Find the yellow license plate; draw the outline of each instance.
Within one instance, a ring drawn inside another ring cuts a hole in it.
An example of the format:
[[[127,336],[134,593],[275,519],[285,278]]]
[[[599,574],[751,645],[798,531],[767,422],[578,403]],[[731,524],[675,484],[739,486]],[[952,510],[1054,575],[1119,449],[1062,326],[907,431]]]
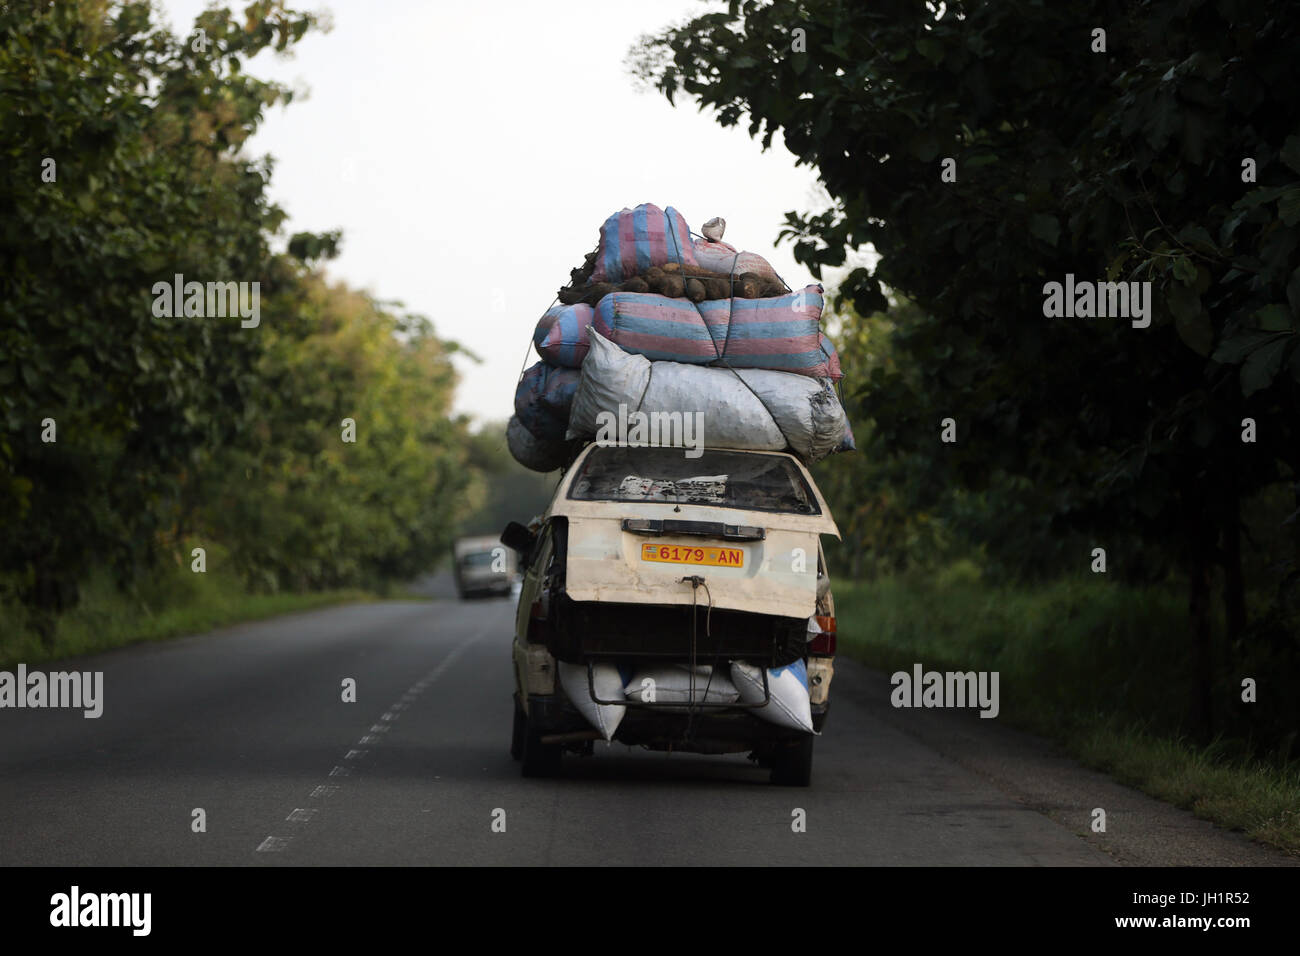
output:
[[[665,563],[675,563],[695,565],[733,567],[744,567],[744,551],[738,548],[714,547],[699,547],[679,545],[646,543],[642,545],[641,554],[642,560]]]

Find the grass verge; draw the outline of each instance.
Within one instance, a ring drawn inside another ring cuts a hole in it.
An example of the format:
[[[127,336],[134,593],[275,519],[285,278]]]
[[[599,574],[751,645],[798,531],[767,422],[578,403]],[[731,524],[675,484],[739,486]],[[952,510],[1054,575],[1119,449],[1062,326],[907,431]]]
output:
[[[999,671],[1001,718],[1016,726],[1057,740],[1077,759],[1151,795],[1285,851],[1300,856],[1300,764],[1287,751],[1261,757],[1241,738],[1223,736],[1207,747],[1192,744],[1180,731],[1191,684],[1184,600],[1162,588],[1128,588],[1097,579],[1061,581],[1039,586],[992,587],[979,581],[976,568],[960,565],[937,575],[898,575],[862,582],[835,583],[840,652],[887,672],[910,669],[918,661],[928,670]],[[1225,679],[1223,726],[1239,727],[1260,713],[1234,700],[1232,677]]]
[[[119,592],[103,579],[92,579],[83,589],[79,605],[58,617],[51,642],[43,643],[20,608],[0,606],[0,620],[7,622],[0,634],[0,669],[12,670],[17,663],[33,664],[99,652],[140,642],[154,641],[282,614],[351,602],[377,599],[380,595],[357,588],[304,593],[250,593],[238,581],[216,572],[196,574],[187,569],[164,572],[133,597]],[[405,592],[387,596],[404,598]]]

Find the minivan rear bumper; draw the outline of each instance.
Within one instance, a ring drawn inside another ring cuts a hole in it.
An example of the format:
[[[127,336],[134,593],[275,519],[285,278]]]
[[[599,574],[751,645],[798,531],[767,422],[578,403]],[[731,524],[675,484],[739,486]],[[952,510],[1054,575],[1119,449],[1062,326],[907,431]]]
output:
[[[712,754],[734,753],[755,749],[769,749],[795,743],[807,737],[806,733],[777,725],[761,719],[744,709],[701,710],[690,713],[680,712],[680,704],[672,711],[650,707],[629,707],[614,736],[614,741],[631,746],[644,746],[650,749]],[[592,728],[562,693],[551,695],[528,695],[529,719],[542,735],[579,734]],[[813,727],[819,733],[828,717],[828,703],[812,706]]]
[[[549,651],[559,660],[581,664],[595,658],[610,660],[633,658],[684,661],[694,658],[700,663],[711,663],[713,659],[740,660],[766,667],[785,666],[807,654],[807,618],[788,618],[740,611],[671,605],[650,605],[571,600],[565,596],[553,608],[554,623],[547,641]]]

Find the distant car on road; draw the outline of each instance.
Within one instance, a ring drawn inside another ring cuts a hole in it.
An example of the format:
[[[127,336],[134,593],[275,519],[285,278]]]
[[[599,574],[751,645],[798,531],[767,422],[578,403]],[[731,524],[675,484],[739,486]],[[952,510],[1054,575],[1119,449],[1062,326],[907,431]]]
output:
[[[588,753],[601,737],[651,749],[717,754],[747,751],[780,784],[807,786],[811,777],[813,743],[827,716],[836,637],[835,611],[819,535],[839,533],[824,499],[803,463],[786,453],[704,449],[699,458],[686,458],[680,448],[591,446],[581,451],[535,530],[511,523],[501,540],[520,551],[524,571],[513,644],[516,692],[512,751],[527,777],[555,773],[564,749]],[[807,730],[772,721],[779,688],[774,681],[789,670],[800,676]],[[648,684],[644,675],[690,681],[688,690],[660,696],[635,690]],[[710,696],[719,684],[730,690],[739,665],[740,674],[768,675],[746,685],[749,694]],[[617,729],[600,731],[586,713],[609,714]]]
[[[511,594],[518,577],[517,556],[513,550],[502,545],[498,538],[491,536],[477,536],[458,539],[453,546],[453,573],[459,598],[464,599],[480,596],[507,596]]]

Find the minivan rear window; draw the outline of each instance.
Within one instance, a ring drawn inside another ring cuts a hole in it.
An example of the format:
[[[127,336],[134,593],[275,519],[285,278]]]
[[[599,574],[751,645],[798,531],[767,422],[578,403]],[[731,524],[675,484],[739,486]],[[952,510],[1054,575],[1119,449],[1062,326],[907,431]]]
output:
[[[705,450],[699,458],[686,458],[681,448],[669,448],[593,447],[570,485],[568,496],[572,500],[677,503],[818,516],[822,512],[809,483],[789,458],[739,451]]]

